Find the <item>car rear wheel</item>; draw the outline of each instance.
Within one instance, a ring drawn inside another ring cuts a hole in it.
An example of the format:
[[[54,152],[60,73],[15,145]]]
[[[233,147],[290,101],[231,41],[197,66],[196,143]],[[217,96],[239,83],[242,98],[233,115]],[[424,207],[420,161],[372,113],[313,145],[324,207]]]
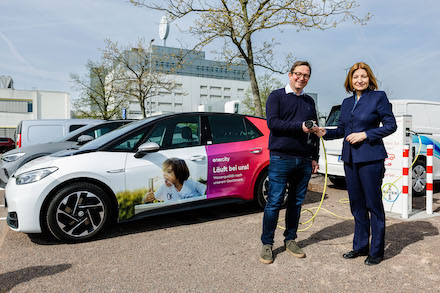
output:
[[[328,176],[329,180],[336,186],[334,187],[345,188],[346,186],[346,182],[345,177],[337,176]]]
[[[269,181],[268,170],[265,170],[261,175],[259,180],[257,184],[256,193],[256,198],[258,203],[260,207],[264,209],[265,205],[266,205],[269,191]],[[288,189],[287,187],[282,207],[285,207],[287,204],[288,193]]]
[[[418,159],[414,165],[412,169],[412,181],[413,195],[417,197],[417,196],[421,196],[425,195],[426,187],[427,176],[426,173],[426,165],[425,160],[421,159]]]
[[[56,193],[49,205],[46,218],[48,227],[51,233],[58,239],[69,242],[80,242],[91,238],[102,231],[111,218],[111,211],[109,199],[103,190],[97,186],[89,183],[74,183],[63,188]]]

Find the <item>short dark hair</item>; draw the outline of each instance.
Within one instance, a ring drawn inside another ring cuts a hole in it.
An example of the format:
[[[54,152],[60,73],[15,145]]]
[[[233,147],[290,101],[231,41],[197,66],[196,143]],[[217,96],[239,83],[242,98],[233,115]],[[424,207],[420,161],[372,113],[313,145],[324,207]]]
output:
[[[182,185],[189,177],[190,173],[186,163],[183,159],[175,158],[170,158],[166,160],[162,163],[163,170],[171,166],[172,169],[176,177]]]
[[[295,68],[299,66],[303,66],[301,65],[307,66],[309,67],[310,73],[311,75],[312,71],[311,66],[309,62],[305,61],[296,61],[293,65],[290,70],[290,73],[293,73]]]
[[[344,86],[347,92],[349,93],[354,91],[353,82],[353,75],[356,70],[360,69],[364,69],[367,73],[369,80],[369,86],[368,86],[370,90],[374,90],[378,89],[377,81],[371,69],[366,63],[362,62],[358,62],[352,66],[347,75],[346,79],[344,83]]]

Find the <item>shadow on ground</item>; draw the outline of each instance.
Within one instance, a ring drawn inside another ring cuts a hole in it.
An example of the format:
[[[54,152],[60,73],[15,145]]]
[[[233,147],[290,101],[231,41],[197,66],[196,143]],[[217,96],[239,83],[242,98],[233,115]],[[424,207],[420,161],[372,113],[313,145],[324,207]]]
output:
[[[119,223],[114,225],[90,241],[105,239],[126,235],[180,226],[202,223],[228,218],[241,216],[258,213],[262,213],[262,209],[253,202],[246,202],[244,203],[238,203],[222,205],[211,207],[179,212],[156,216],[147,217],[147,218]],[[61,242],[46,234],[29,234],[31,241],[40,245],[55,245]],[[308,191],[304,204],[319,202],[323,193]]]
[[[386,227],[386,234],[385,239],[386,243],[385,254],[385,258],[391,258],[399,254],[404,248],[424,239],[426,237],[439,235],[438,227],[433,226],[430,222],[424,221],[408,221],[404,222],[396,223]],[[300,247],[304,247],[326,241],[353,235],[354,231],[354,220],[346,220],[342,222],[325,228],[313,234],[306,239],[299,241],[298,244]],[[285,248],[277,248],[274,252],[282,252]],[[351,246],[346,248],[347,252],[353,248]]]
[[[67,270],[73,266],[70,264],[59,264],[61,265],[47,266],[34,266],[2,274],[0,274],[0,293],[11,291],[10,290],[14,287],[22,283],[27,282],[33,279],[46,276],[57,274]]]

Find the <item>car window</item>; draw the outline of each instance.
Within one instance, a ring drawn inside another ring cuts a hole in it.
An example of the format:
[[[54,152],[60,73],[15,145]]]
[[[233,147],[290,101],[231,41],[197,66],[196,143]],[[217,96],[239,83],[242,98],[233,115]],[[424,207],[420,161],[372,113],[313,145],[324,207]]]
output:
[[[76,135],[69,139],[67,140],[70,141],[77,141],[78,137],[82,135],[88,135],[94,138],[95,139],[103,135],[116,129],[121,126],[124,122],[119,123],[113,122],[114,123],[109,123],[101,125],[98,125],[87,130],[86,131]]]
[[[75,131],[76,130],[86,125],[84,124],[80,124],[82,125],[71,125],[69,128],[69,132]]]
[[[334,106],[331,110],[331,111],[327,120],[325,126],[338,126],[338,124],[340,113],[340,106]]]
[[[200,121],[199,116],[183,116],[169,119],[159,122],[155,127],[149,136],[147,141],[157,142],[161,148],[165,149],[187,147],[201,145],[200,132]]]
[[[248,140],[251,140],[259,137],[263,135],[261,133],[249,120],[245,119],[245,123],[246,127]]]
[[[248,140],[248,134],[246,130],[245,123],[243,117],[239,116],[219,115],[217,116],[209,116],[208,119],[211,131],[212,142],[213,144],[235,142]],[[255,133],[252,135],[255,136]]]
[[[137,132],[113,147],[112,149],[114,150],[125,151],[135,151],[140,143],[141,139],[145,136],[145,132]]]

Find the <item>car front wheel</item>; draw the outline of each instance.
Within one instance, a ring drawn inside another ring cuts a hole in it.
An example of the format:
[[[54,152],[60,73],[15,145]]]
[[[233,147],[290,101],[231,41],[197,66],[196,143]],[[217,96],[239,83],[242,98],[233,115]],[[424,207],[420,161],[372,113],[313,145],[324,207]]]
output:
[[[46,218],[48,227],[51,233],[58,239],[69,242],[77,242],[86,240],[92,238],[104,228],[111,217],[110,213],[111,211],[109,198],[101,188],[93,184],[87,183],[74,183],[63,188],[56,193],[49,205]]]

